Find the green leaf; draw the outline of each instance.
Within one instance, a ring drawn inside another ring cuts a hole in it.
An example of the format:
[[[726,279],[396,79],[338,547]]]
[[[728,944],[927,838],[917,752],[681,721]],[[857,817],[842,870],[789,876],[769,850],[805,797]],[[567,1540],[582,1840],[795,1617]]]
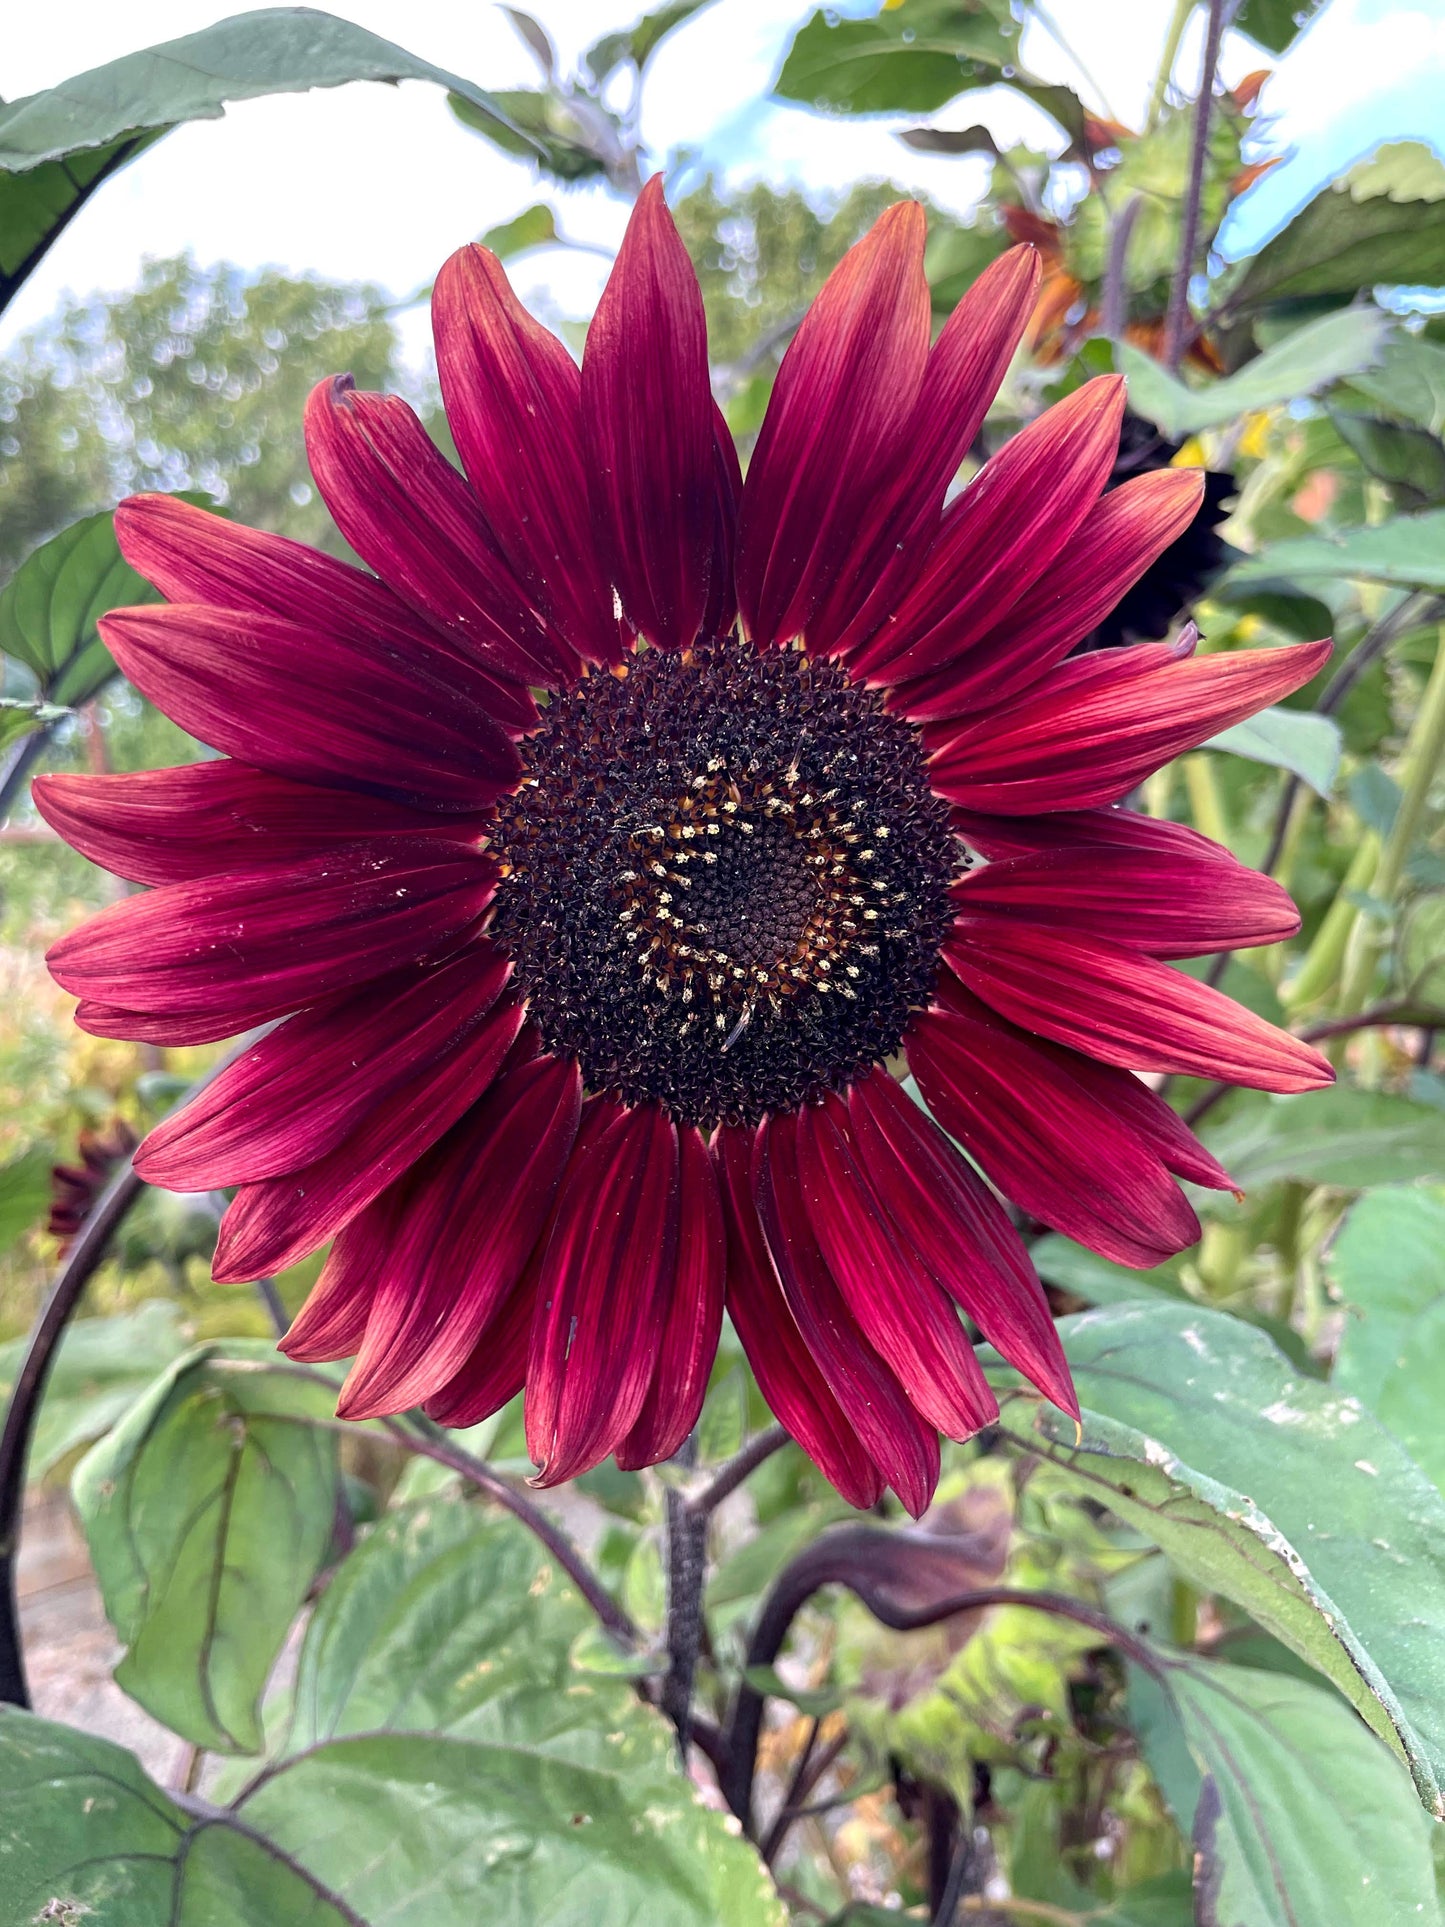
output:
[[[1397,515],[1382,524],[1287,539],[1275,543],[1233,567],[1226,579],[1231,591],[1254,584],[1296,583],[1325,578],[1368,580],[1445,593],[1445,508],[1412,515]]]
[[[97,619],[115,607],[155,601],[157,593],[122,559],[114,532],[112,515],[108,510],[75,523],[32,552],[0,592],[0,651],[25,665],[36,678],[42,697],[60,704],[80,704],[96,694],[118,671],[96,630]]]
[[[760,1863],[717,1815],[703,1812],[677,1767],[669,1729],[637,1699],[630,1675],[576,1669],[569,1650],[594,1628],[590,1612],[538,1542],[516,1520],[452,1499],[418,1504],[382,1519],[341,1566],[311,1617],[298,1669],[293,1722],[272,1782],[242,1807],[245,1820],[293,1847],[330,1885],[393,1924],[470,1926],[484,1871],[490,1921],[524,1924],[567,1917],[550,1911],[574,1879],[607,1900],[601,1921],[714,1922],[760,1927],[780,1918]],[[368,1828],[395,1844],[376,1886],[356,1887],[345,1843],[365,1837]],[[635,1843],[645,1829],[650,1845],[644,1856]]]
[[[558,236],[553,210],[545,202],[530,206],[512,220],[487,230],[480,237],[481,244],[503,260],[511,259],[538,247],[556,243]]]
[[[456,92],[448,95],[449,106],[462,124],[491,141],[500,151],[535,162],[541,172],[563,183],[605,175],[606,165],[596,148],[594,139],[562,94],[550,89],[499,90],[488,105]],[[588,103],[589,112],[602,112]]]
[[[1030,1254],[1041,1279],[1094,1305],[1181,1300],[1186,1296],[1173,1269],[1166,1267],[1151,1271],[1136,1271],[1120,1266],[1057,1234],[1047,1234],[1032,1245]]]
[[[33,1148],[0,1167],[0,1252],[6,1251],[44,1220],[51,1200],[51,1173],[54,1161],[51,1152]],[[5,1360],[11,1348],[0,1349],[0,1379],[5,1373]]]
[[[1287,770],[1297,776],[1323,797],[1328,797],[1338,771],[1342,747],[1341,729],[1330,717],[1273,706],[1209,739],[1204,747],[1222,749],[1266,765]]]
[[[1164,1550],[1187,1579],[1232,1600],[1325,1677],[1407,1761],[1424,1804],[1438,1814],[1445,1805],[1445,1626],[1438,1611],[1438,1573],[1445,1558],[1445,1500],[1394,1439],[1356,1400],[1297,1373],[1263,1333],[1221,1312],[1164,1304],[1118,1306],[1066,1319],[1060,1328],[1084,1412],[1083,1438],[1076,1446],[1074,1422],[1000,1373],[1003,1429],[1064,1469],[1074,1483]]]
[[[1283,53],[1301,30],[1325,4],[1324,0],[1292,0],[1247,0],[1234,16],[1233,26],[1273,53]]]
[[[1408,509],[1422,508],[1445,500],[1445,447],[1435,435],[1423,429],[1385,421],[1352,409],[1331,405],[1327,411],[1336,431],[1369,473],[1396,489],[1399,505]]]
[[[1355,377],[1349,386],[1371,403],[1437,437],[1445,434],[1445,347],[1426,338],[1401,333],[1388,345],[1378,370]]]
[[[1005,64],[1013,65],[1019,29],[1006,4],[991,4],[991,0],[905,0],[868,19],[841,18],[827,8],[814,13],[795,36],[774,89],[780,97],[843,113],[933,112],[970,87],[991,84]]]
[[[71,713],[67,708],[43,702],[27,702],[9,698],[0,698],[0,751],[10,748],[42,729],[47,729]]]
[[[1440,1389],[1445,1373],[1445,1190],[1401,1185],[1369,1191],[1353,1204],[1328,1256],[1327,1264],[1347,1308],[1332,1380],[1340,1391],[1358,1397],[1395,1435],[1437,1485],[1445,1489],[1445,1436],[1439,1422]]]
[[[168,130],[162,130],[126,137],[102,147],[44,163],[17,174],[0,169],[0,312],[5,308],[54,241],[100,186]]]
[[[230,1343],[227,1354],[208,1344],[177,1360],[77,1468],[73,1489],[110,1622],[128,1649],[115,1674],[118,1683],[160,1720],[197,1744],[221,1752],[256,1752],[263,1743],[258,1708],[260,1692],[330,1543],[338,1491],[335,1439],[314,1425],[334,1410],[333,1388],[277,1364],[270,1345]]]
[[[1202,1131],[1211,1151],[1247,1193],[1283,1178],[1351,1190],[1419,1177],[1445,1176],[1445,1115],[1430,1106],[1399,1095],[1336,1087],[1292,1097],[1251,1097],[1240,1102],[1223,1121]]]
[[[599,85],[607,79],[623,61],[631,61],[640,71],[646,66],[656,48],[666,36],[711,4],[711,0],[672,0],[667,4],[644,16],[632,28],[604,35],[583,54],[583,63]]]
[[[1326,298],[1343,301],[1380,284],[1439,285],[1445,282],[1445,166],[1424,142],[1406,141],[1384,145],[1316,197],[1250,259],[1229,288],[1222,307],[1232,316],[1279,301]]]
[[[1330,1923],[1330,1927],[1393,1927],[1408,1921],[1439,1927],[1428,1820],[1408,1797],[1408,1783],[1398,1763],[1329,1691],[1300,1679],[1161,1652],[1162,1680],[1131,1667],[1129,1704],[1145,1755],[1195,1852],[1196,1918],[1242,1927],[1280,1927],[1281,1922]]]
[[[246,13],[72,77],[54,88],[0,106],[0,308],[5,303],[91,193],[136,154],[180,122],[221,116],[228,102],[359,81],[429,80],[468,100],[479,110],[502,113],[486,92],[345,20],[307,8],[272,8]]]
[[[106,1317],[77,1319],[68,1327],[51,1368],[28,1461],[30,1477],[41,1478],[81,1446],[91,1444],[116,1425],[154,1378],[187,1348],[176,1307],[167,1300],[151,1300],[128,1312]],[[0,1348],[0,1409],[4,1406],[29,1343],[24,1338]]]
[[[1364,306],[1320,317],[1287,335],[1232,375],[1191,388],[1141,350],[1124,341],[1116,346],[1120,370],[1127,376],[1130,408],[1157,424],[1168,437],[1178,440],[1246,413],[1290,401],[1377,365],[1396,327],[1391,318],[1375,307]]]
[[[0,1705],[0,1852],[6,1869],[0,1915],[7,1927],[37,1922],[76,1927],[90,1920],[103,1927],[244,1927],[260,1921],[286,1927],[357,1927],[357,1915],[338,1909],[301,1866],[269,1842],[245,1837],[223,1815],[198,1819],[186,1813],[148,1779],[132,1755],[109,1741]]]

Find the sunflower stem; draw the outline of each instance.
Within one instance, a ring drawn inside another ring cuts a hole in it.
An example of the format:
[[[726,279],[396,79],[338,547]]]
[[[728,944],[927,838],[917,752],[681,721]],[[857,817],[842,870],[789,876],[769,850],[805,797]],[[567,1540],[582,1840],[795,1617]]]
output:
[[[1441,626],[1434,664],[1411,730],[1405,757],[1403,790],[1400,803],[1374,872],[1370,895],[1387,911],[1393,907],[1445,750],[1445,625]],[[1385,940],[1384,922],[1379,918],[1362,916],[1356,909],[1349,938],[1337,1014],[1349,1017],[1364,1008],[1370,996]]]
[[[1208,0],[1208,20],[1199,92],[1196,103],[1189,179],[1182,214],[1180,245],[1166,316],[1164,362],[1170,370],[1177,369],[1185,349],[1190,328],[1189,285],[1193,274],[1199,233],[1215,78],[1226,13],[1233,10],[1225,0]]]
[[[693,1510],[683,1493],[669,1486],[665,1495],[667,1544],[667,1598],[666,1647],[670,1664],[662,1686],[661,1707],[675,1726],[682,1755],[686,1761],[694,1686],[703,1630],[702,1596],[706,1570],[708,1513]],[[698,1448],[696,1432],[692,1433],[673,1461],[691,1470],[696,1462]]]

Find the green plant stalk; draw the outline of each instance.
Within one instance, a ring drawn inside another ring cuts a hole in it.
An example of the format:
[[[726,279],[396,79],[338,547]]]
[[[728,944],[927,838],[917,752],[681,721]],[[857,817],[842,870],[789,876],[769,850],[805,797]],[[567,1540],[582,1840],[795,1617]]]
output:
[[[1182,768],[1195,827],[1202,833],[1227,848],[1230,844],[1230,831],[1212,760],[1206,752],[1200,751],[1182,758]]]
[[[1196,0],[1175,0],[1175,8],[1168,28],[1159,66],[1152,89],[1146,124],[1146,132],[1153,130],[1157,124],[1164,105],[1168,87],[1177,59],[1182,38]]]
[[[1366,831],[1333,901],[1313,939],[1297,974],[1280,988],[1280,1000],[1289,1010],[1318,1001],[1338,982],[1351,933],[1359,914],[1348,893],[1368,890],[1374,878],[1380,850],[1380,839],[1375,831]]]
[[[1445,753],[1445,627],[1439,629],[1436,656],[1407,744],[1402,798],[1374,874],[1370,893],[1383,904],[1392,907],[1425,813],[1431,789]],[[1384,932],[1377,920],[1356,914],[1340,989],[1338,1015],[1353,1015],[1363,1009],[1371,993],[1384,942]]]

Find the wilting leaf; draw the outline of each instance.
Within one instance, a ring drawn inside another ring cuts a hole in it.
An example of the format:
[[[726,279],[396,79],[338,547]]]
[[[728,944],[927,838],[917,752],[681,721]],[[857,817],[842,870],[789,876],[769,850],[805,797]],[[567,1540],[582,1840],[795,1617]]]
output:
[[[278,1365],[270,1346],[231,1341],[224,1355],[216,1345],[202,1346],[177,1361],[77,1467],[73,1488],[108,1616],[128,1650],[115,1673],[119,1684],[159,1719],[199,1745],[223,1752],[256,1752],[263,1743],[257,1702],[272,1665],[324,1556],[332,1534],[338,1486],[335,1438],[310,1422],[331,1416],[334,1389]]]
[[[155,601],[156,593],[121,557],[109,510],[72,524],[31,553],[0,592],[0,653],[13,657],[33,674],[42,696],[53,703],[75,705],[91,698],[118,672],[97,632],[96,619],[117,606]]]
[[[491,95],[352,23],[309,8],[273,8],[242,14],[72,77],[54,88],[0,106],[0,308],[89,196],[112,173],[173,126],[188,120],[219,117],[228,102],[365,80],[426,79],[470,100],[479,111],[498,112]]]
[[[1352,1206],[1326,1260],[1347,1309],[1335,1363],[1334,1382],[1341,1391],[1356,1395],[1395,1435],[1438,1486],[1445,1488],[1445,1434],[1440,1423],[1440,1387],[1445,1381],[1445,1190],[1399,1185],[1369,1191]]]
[[[1392,319],[1374,307],[1362,307],[1320,317],[1284,337],[1233,375],[1191,388],[1131,343],[1118,343],[1119,367],[1127,377],[1130,407],[1176,440],[1249,412],[1287,402],[1377,365],[1395,329]]]
[[[1420,1177],[1445,1176],[1445,1113],[1400,1095],[1337,1087],[1291,1097],[1250,1097],[1239,1102],[1225,1119],[1202,1132],[1210,1149],[1245,1191],[1252,1193],[1281,1178],[1351,1190]]]
[[[1289,1676],[1160,1652],[1162,1678],[1153,1678],[1140,1666],[1131,1669],[1130,1704],[1144,1752],[1195,1852],[1196,1919],[1240,1927],[1279,1927],[1280,1922],[1330,1922],[1332,1927],[1394,1927],[1409,1920],[1439,1927],[1428,1822],[1411,1798],[1401,1766],[1328,1689]]]
[[[48,1380],[28,1461],[29,1476],[40,1478],[81,1446],[92,1444],[120,1420],[155,1377],[187,1348],[176,1306],[166,1300],[152,1300],[131,1311],[107,1317],[76,1320],[67,1328]],[[0,1409],[4,1405],[26,1350],[27,1340],[19,1340],[0,1348]]]
[[[1249,260],[1229,287],[1223,304],[1232,316],[1281,300],[1318,299],[1350,300],[1358,291],[1382,284],[1445,284],[1445,164],[1422,142],[1404,141],[1384,145],[1319,194]]]
[[[1436,1609],[1437,1575],[1445,1555],[1445,1500],[1392,1436],[1354,1398],[1298,1374],[1264,1334],[1224,1313],[1163,1305],[1116,1306],[1062,1321],[1061,1329],[1084,1413],[1084,1435],[1077,1445],[1072,1421],[1000,1373],[1002,1427],[1014,1438],[1064,1468],[1079,1486],[1160,1547],[1189,1579],[1232,1600],[1329,1680],[1407,1761],[1424,1804],[1438,1813],[1445,1751],[1445,1628]]]
[[[1206,747],[1224,750],[1297,775],[1322,796],[1328,796],[1338,771],[1342,745],[1339,727],[1330,717],[1276,707],[1267,709],[1209,739]]]

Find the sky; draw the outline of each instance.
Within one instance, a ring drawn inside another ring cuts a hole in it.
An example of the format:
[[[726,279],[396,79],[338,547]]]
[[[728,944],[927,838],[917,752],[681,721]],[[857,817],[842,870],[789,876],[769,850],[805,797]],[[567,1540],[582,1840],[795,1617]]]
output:
[[[234,105],[222,119],[183,126],[105,186],[67,230],[0,323],[0,349],[68,295],[132,285],[143,257],[192,249],[198,258],[377,281],[400,298],[426,283],[453,248],[543,198],[553,200],[564,232],[609,250],[619,239],[627,210],[603,189],[551,190],[454,121],[438,88],[412,81],[395,88],[368,84]],[[654,163],[686,162],[679,186],[709,170],[733,182],[759,177],[824,193],[865,177],[886,177],[966,213],[981,191],[981,161],[915,155],[895,138],[902,119],[835,120],[767,98],[792,33],[812,9],[783,0],[719,0],[662,45],[649,70],[641,127]],[[1278,63],[1238,35],[1228,37],[1220,68],[1229,83],[1262,64],[1276,67],[1260,99],[1270,149],[1290,156],[1241,202],[1228,238],[1243,253],[1355,157],[1387,139],[1425,138],[1445,152],[1445,0],[1332,0]],[[0,95],[12,101],[128,51],[197,30],[225,13],[225,0],[64,0],[64,5],[11,5],[0,38]],[[1172,0],[1052,0],[1047,12],[1089,76],[1034,21],[1024,30],[1023,61],[1043,77],[1070,81],[1092,104],[1133,125],[1142,122]],[[536,67],[502,10],[481,0],[337,0],[329,9],[486,88],[536,85]],[[590,312],[607,265],[600,255],[549,249],[519,261],[515,276],[523,296],[578,316]],[[601,32],[631,23],[639,9],[623,0],[532,0],[568,66]],[[1017,97],[1000,88],[956,102],[932,118],[944,127],[983,120],[1000,140],[1043,137],[1051,125]],[[1176,73],[1192,82],[1201,59],[1198,9]],[[408,354],[424,352],[425,312],[416,308],[404,320]],[[840,11],[869,12],[875,0],[843,0]]]

